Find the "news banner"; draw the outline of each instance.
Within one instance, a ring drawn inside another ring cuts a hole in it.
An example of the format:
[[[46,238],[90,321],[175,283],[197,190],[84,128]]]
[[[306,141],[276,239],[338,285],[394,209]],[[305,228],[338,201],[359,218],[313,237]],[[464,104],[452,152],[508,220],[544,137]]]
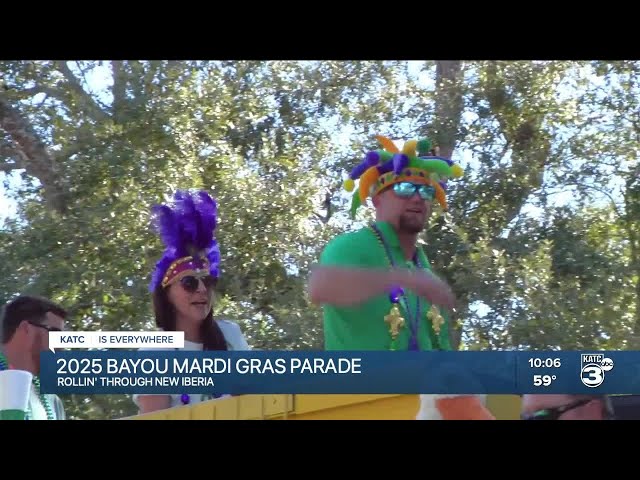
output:
[[[41,389],[43,393],[72,394],[185,394],[207,393],[213,395],[276,394],[507,394],[543,393],[572,394],[640,394],[640,352],[630,351],[468,351],[446,352],[358,351],[185,351],[183,332],[49,332],[50,351],[41,354]]]

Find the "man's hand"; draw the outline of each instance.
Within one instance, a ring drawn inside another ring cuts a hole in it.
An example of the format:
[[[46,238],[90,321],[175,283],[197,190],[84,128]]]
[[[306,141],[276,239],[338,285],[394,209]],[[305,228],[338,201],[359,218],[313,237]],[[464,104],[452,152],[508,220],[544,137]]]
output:
[[[452,310],[455,306],[456,300],[452,290],[447,283],[442,280],[432,273],[423,271],[412,274],[408,283],[407,287],[417,295],[428,300],[432,304]]]

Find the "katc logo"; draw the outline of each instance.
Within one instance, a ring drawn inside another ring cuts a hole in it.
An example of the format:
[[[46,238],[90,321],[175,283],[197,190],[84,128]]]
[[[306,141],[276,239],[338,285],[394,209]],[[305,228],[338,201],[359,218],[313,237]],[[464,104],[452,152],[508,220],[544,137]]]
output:
[[[581,379],[583,384],[588,387],[593,388],[600,386],[604,381],[605,377],[605,373],[613,369],[614,365],[613,360],[604,356],[604,354],[581,354]]]

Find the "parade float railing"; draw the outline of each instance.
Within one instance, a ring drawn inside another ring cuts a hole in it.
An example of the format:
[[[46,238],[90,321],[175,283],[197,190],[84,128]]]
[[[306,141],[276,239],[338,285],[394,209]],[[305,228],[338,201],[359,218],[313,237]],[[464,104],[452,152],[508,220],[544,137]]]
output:
[[[124,418],[131,420],[353,420],[413,420],[419,409],[419,397],[415,395],[243,395],[204,402],[197,404],[177,407],[147,414]],[[516,395],[487,395],[486,406],[498,420],[518,419],[520,411],[520,397]]]

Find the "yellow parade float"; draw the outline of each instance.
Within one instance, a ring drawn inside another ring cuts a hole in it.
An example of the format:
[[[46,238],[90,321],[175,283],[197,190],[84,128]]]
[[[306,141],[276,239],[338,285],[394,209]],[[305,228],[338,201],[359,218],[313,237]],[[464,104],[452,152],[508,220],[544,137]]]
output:
[[[243,395],[207,401],[201,403],[176,407],[147,414],[124,418],[131,420],[414,420],[419,409],[419,395]],[[516,395],[486,395],[484,404],[497,420],[518,420],[520,412],[520,397]]]

